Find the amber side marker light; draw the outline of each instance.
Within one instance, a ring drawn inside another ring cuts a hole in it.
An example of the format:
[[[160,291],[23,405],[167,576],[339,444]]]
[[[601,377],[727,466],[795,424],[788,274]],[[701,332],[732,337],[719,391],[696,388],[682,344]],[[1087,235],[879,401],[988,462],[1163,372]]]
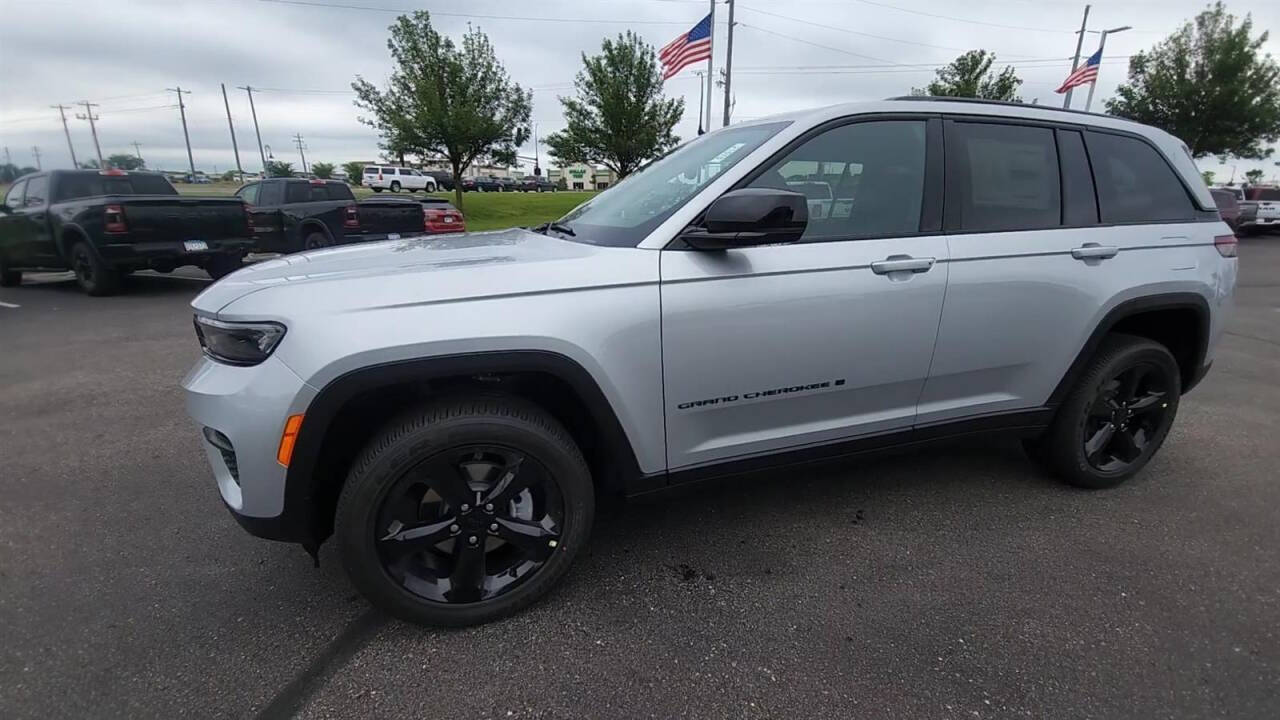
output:
[[[289,466],[298,435],[304,418],[304,414],[296,414],[289,417],[286,422],[281,438],[277,455],[277,461],[283,466]]]

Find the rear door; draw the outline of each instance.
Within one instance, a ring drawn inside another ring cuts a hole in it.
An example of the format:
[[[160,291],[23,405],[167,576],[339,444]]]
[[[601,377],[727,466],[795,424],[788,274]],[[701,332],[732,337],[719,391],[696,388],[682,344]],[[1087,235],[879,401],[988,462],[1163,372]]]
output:
[[[955,118],[947,121],[945,222],[951,257],[950,279],[931,371],[919,404],[918,426],[985,415],[989,421],[1016,424],[1032,421],[1017,411],[1042,408],[1107,309],[1139,289],[1180,278],[1195,279],[1198,244],[1214,225],[1200,220],[1186,188],[1156,148],[1137,136],[1099,132],[1072,126],[987,118]]]
[[[55,264],[58,260],[57,251],[51,231],[48,211],[50,202],[50,176],[46,174],[33,177],[28,180],[22,209],[18,214],[26,228],[21,232],[22,242],[21,254],[35,264],[44,265]]]
[[[0,216],[0,251],[8,262],[14,265],[34,264],[26,254],[31,242],[28,238],[29,228],[23,213],[25,193],[28,180],[24,179],[11,186],[5,196],[5,210]]]
[[[289,240],[287,236],[282,211],[284,187],[285,180],[265,180],[255,184],[251,203],[249,197],[244,198],[245,202],[251,206],[249,212],[255,235],[255,249],[268,252],[290,252]]]
[[[678,248],[664,249],[661,260],[663,357],[669,467],[675,469],[816,445],[828,445],[859,436],[911,427],[935,342],[947,278],[947,250],[941,227],[941,120],[916,117],[857,119],[815,132],[760,169],[745,186],[801,191],[823,184],[823,213],[812,215],[801,242],[707,252]],[[839,208],[831,204],[831,182],[843,183]],[[839,170],[823,178],[825,167]]]

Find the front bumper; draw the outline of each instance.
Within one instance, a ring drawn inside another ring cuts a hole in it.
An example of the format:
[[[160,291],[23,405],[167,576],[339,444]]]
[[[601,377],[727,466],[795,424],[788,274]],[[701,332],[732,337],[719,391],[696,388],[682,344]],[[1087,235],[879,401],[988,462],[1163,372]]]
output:
[[[303,413],[317,393],[273,355],[259,365],[248,367],[229,366],[202,357],[183,380],[188,413],[196,423],[222,499],[237,521],[253,534],[271,539],[297,541],[304,539],[304,518],[291,518],[285,507],[286,467],[277,462],[276,456],[285,422],[290,415]],[[217,431],[229,442],[233,455],[228,457],[226,447],[220,448],[206,436],[205,427]]]

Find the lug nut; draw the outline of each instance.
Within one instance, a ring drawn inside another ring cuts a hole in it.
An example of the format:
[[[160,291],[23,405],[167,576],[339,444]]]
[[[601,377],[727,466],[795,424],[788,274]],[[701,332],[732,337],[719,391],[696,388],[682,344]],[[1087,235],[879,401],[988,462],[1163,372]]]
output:
[[[491,523],[489,526],[489,530],[496,533],[499,529],[499,525],[496,523]]]
[[[473,535],[468,537],[467,542],[471,545],[476,545],[478,541],[478,537]]]
[[[484,511],[492,513],[494,509],[494,507],[492,503],[486,503],[484,506]]]
[[[455,534],[459,532],[460,530],[460,526],[456,524],[454,524],[449,527],[450,532]]]
[[[464,513],[469,512],[471,508],[469,504],[463,503],[460,508],[460,511]]]

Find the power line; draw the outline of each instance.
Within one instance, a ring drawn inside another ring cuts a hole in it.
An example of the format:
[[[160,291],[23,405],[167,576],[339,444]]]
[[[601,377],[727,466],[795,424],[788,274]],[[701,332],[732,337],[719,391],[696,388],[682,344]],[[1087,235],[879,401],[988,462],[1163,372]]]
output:
[[[458,13],[430,10],[432,17],[454,17],[471,19],[510,20],[534,22],[550,22],[641,25],[688,25],[690,21],[670,21],[623,19],[554,18],[530,16],[515,16],[468,13]],[[260,2],[287,5],[405,14],[412,12],[414,8],[392,8],[336,3],[316,2],[308,0],[260,0]]]
[[[958,22],[1008,29],[1039,32],[1074,34],[1074,31],[1068,30],[1019,26],[972,20],[950,16],[931,13],[900,7],[889,3],[876,2],[872,0],[852,0],[853,2],[900,11],[906,13]]]
[[[808,45],[852,56],[877,61],[892,66],[897,64],[892,61],[846,50],[841,48],[825,45],[775,31],[766,29],[738,21],[738,26],[747,28]]]

